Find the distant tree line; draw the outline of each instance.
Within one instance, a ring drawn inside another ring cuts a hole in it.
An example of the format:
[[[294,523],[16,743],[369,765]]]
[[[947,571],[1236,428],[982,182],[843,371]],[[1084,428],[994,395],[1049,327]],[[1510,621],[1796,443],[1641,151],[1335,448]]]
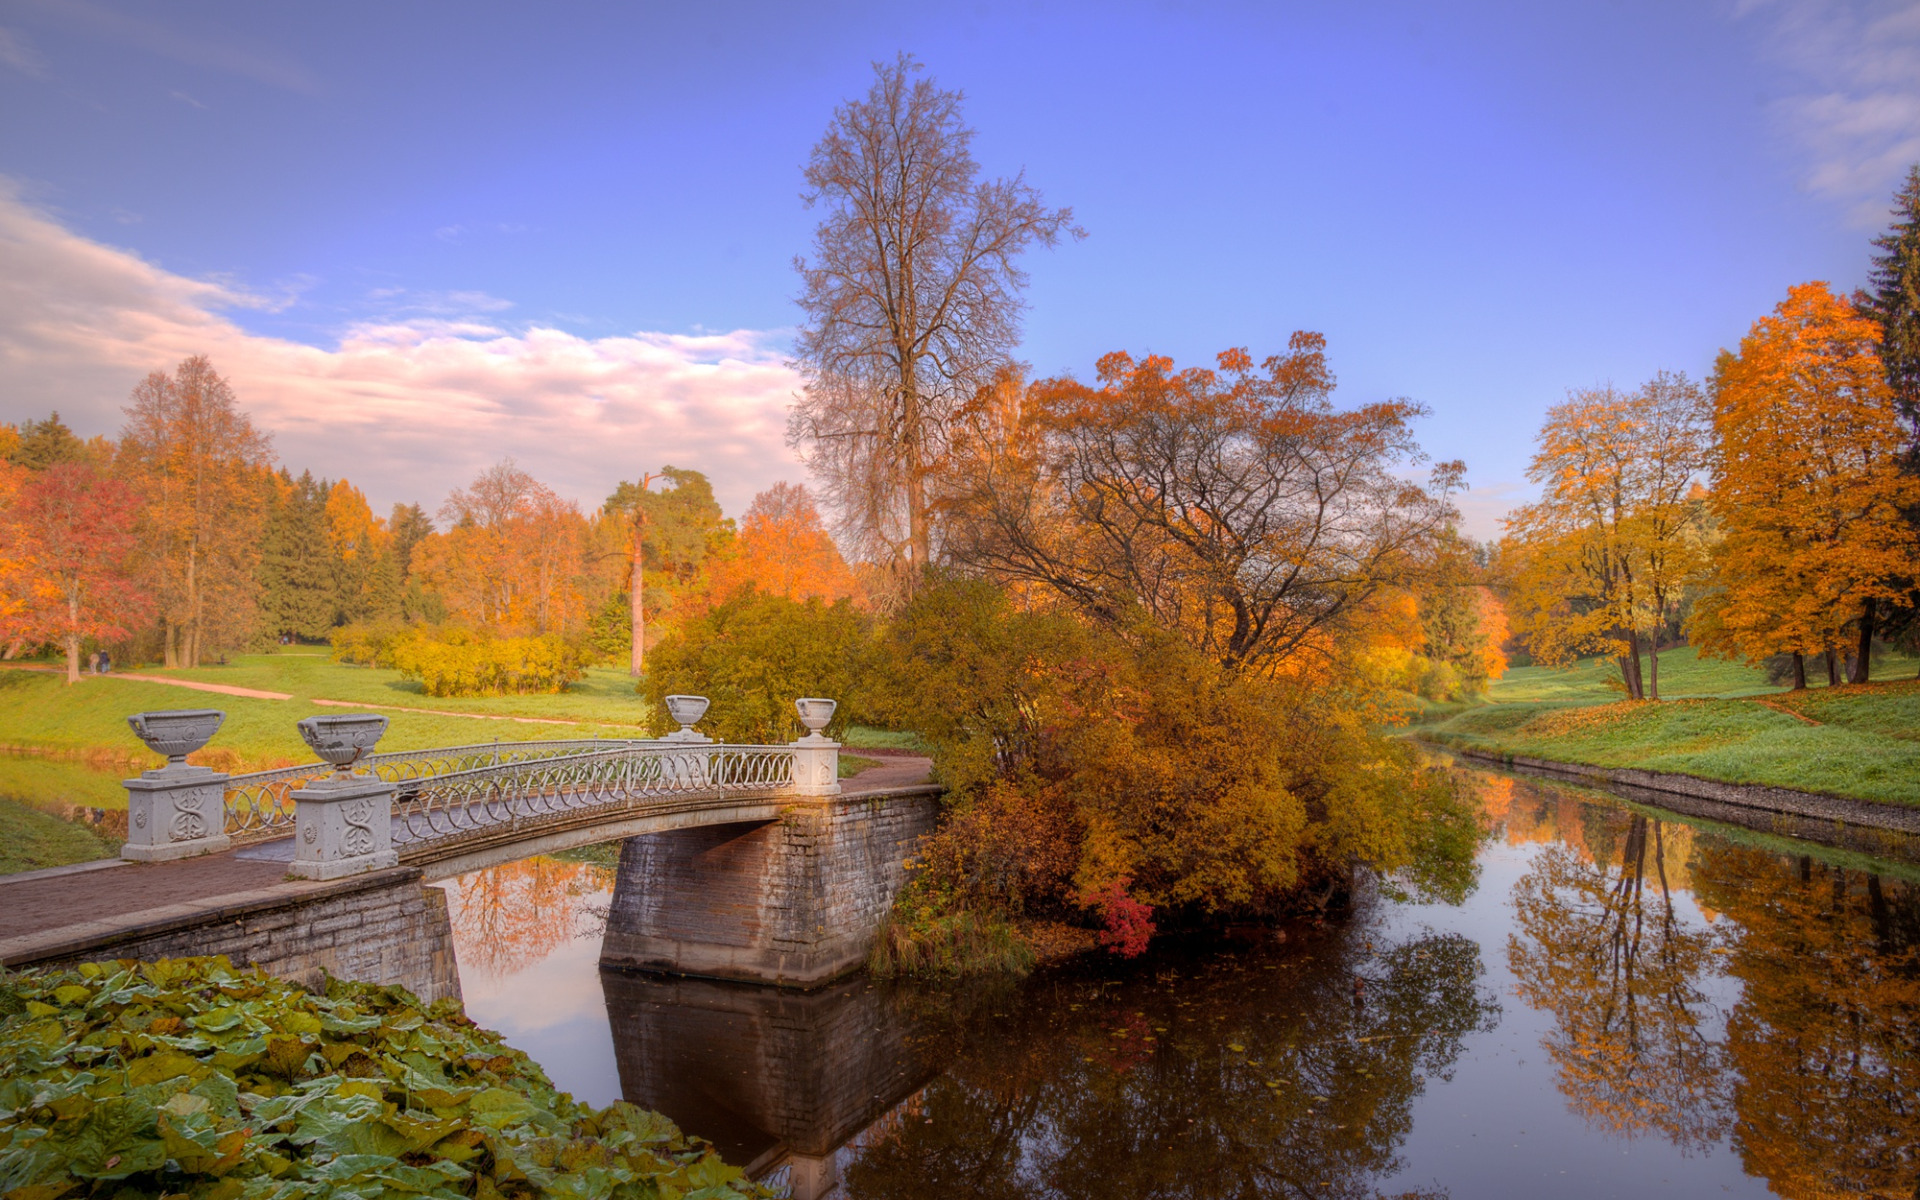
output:
[[[696,470],[665,467],[658,490],[618,484],[602,507],[586,512],[506,459],[453,493],[432,513],[418,503],[399,503],[377,517],[359,487],[281,466],[228,383],[203,356],[143,380],[132,392],[119,438],[81,439],[57,415],[0,427],[0,648],[8,659],[57,650],[77,680],[83,656],[105,649],[118,661],[191,668],[278,643],[326,644],[348,629],[386,631],[450,627],[480,638],[544,638],[580,662],[626,662],[631,649],[632,548],[639,545],[640,582],[656,619],[645,635],[655,640],[747,587],[791,599],[863,597],[856,573],[841,557],[805,487],[781,482],[760,495],[738,524],[724,517],[705,476]]]
[[[1920,171],[1917,165],[1896,197],[1892,227],[1875,241],[1869,287],[1846,298],[1819,281],[1794,286],[1773,312],[1757,320],[1736,350],[1721,351],[1707,386],[1665,372],[1631,393],[1607,387],[1579,390],[1549,412],[1530,471],[1543,496],[1514,513],[1499,549],[1499,569],[1519,632],[1536,662],[1557,663],[1590,653],[1618,658],[1623,689],[1631,698],[1659,698],[1659,650],[1689,638],[1704,653],[1768,664],[1777,679],[1805,688],[1811,662],[1823,668],[1827,684],[1869,682],[1875,655],[1885,645],[1920,651]]]

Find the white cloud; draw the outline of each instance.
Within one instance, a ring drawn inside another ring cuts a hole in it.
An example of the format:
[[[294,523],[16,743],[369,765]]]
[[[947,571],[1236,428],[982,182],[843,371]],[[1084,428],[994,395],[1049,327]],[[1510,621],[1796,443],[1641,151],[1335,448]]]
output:
[[[295,92],[313,94],[319,91],[318,80],[301,64],[272,48],[238,37],[206,23],[188,32],[85,0],[27,0],[44,18],[66,24],[183,64],[217,70]]]
[[[1538,488],[1523,481],[1497,481],[1487,484],[1475,484],[1452,499],[1461,514],[1460,527],[1462,534],[1477,541],[1497,541],[1505,534],[1504,519],[1518,506],[1538,498]]]
[[[1778,102],[1775,115],[1809,158],[1804,184],[1812,191],[1847,205],[1854,220],[1867,228],[1884,224],[1890,199],[1909,166],[1920,160],[1920,0],[1755,0],[1740,7],[1741,16],[1767,19],[1766,45],[1769,55],[1803,79],[1803,90]]]
[[[0,61],[32,77],[43,78],[47,75],[45,60],[19,32],[0,26]]]
[[[0,419],[15,421],[57,409],[82,433],[114,433],[130,389],[150,370],[169,369],[190,354],[207,353],[290,468],[354,480],[378,505],[415,500],[434,510],[447,493],[505,455],[583,506],[598,505],[618,480],[667,463],[707,471],[727,512],[739,514],[757,491],[779,479],[803,479],[803,471],[784,444],[785,411],[799,381],[783,364],[783,336],[761,330],[689,335],[646,333],[588,339],[552,328],[503,329],[480,313],[507,303],[480,293],[456,295],[461,311],[354,326],[329,348],[249,333],[222,314],[229,309],[272,305],[232,283],[185,278],[121,250],[83,238],[25,204],[0,181]]]

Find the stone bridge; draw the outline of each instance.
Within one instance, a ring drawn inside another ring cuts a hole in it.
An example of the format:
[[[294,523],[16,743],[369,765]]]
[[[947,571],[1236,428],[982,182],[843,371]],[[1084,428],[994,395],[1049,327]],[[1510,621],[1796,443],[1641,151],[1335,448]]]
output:
[[[327,763],[233,777],[185,763],[185,755],[209,740],[223,715],[209,710],[140,714],[129,722],[170,763],[128,782],[130,816],[124,861],[0,878],[0,963],[10,966],[100,958],[222,953],[291,977],[333,975],[405,986],[428,999],[459,993],[443,895],[433,881],[535,854],[621,839],[623,845],[602,965],[810,989],[858,968],[901,883],[912,848],[933,826],[939,789],[925,783],[925,759],[893,760],[850,789],[839,782],[839,745],[821,735],[832,701],[797,701],[811,734],[783,747],[715,744],[693,730],[705,700],[675,696],[683,729],[665,738],[507,743],[373,754],[385,717],[308,717],[300,731]]]

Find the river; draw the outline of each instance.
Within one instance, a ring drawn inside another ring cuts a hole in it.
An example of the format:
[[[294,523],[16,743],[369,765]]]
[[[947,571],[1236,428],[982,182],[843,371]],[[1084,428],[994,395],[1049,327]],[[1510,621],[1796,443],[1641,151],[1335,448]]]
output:
[[[1488,816],[1476,890],[1460,905],[1398,903],[1372,893],[1345,919],[1230,930],[1200,942],[1164,938],[1131,963],[1104,955],[1043,969],[1018,985],[885,985],[861,977],[808,994],[598,971],[596,959],[612,872],[592,862],[534,859],[452,880],[449,895],[468,1013],[541,1061],[557,1084],[598,1105],[621,1097],[660,1110],[795,1197],[1619,1197],[1916,1195],[1920,1177],[1920,871],[1910,865],[1702,824],[1560,784],[1465,771]]]

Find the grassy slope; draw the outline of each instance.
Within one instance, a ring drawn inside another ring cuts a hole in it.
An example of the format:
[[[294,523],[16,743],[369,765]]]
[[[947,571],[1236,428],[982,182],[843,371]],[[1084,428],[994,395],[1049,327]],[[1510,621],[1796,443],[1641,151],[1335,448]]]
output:
[[[190,674],[216,682],[293,693],[297,699],[283,701],[221,695],[120,678],[87,677],[70,688],[59,675],[37,672],[0,670],[0,744],[68,754],[116,767],[154,765],[154,761],[126,726],[126,715],[143,710],[208,707],[226,710],[228,718],[206,752],[194,760],[227,769],[255,769],[312,760],[294,725],[304,716],[338,714],[347,710],[310,703],[312,697],[458,711],[484,711],[487,700],[468,701],[466,709],[358,677],[375,672],[330,665],[329,673],[308,669],[281,677],[254,670],[237,679],[202,670]],[[391,724],[380,749],[399,750],[500,740],[632,735],[645,709],[624,698],[587,710],[604,714],[601,720],[582,719],[591,697],[557,696],[545,699],[571,703],[572,712],[556,703],[553,715],[571,723],[554,725],[471,719],[452,715],[388,712]]]
[[[0,875],[65,865],[107,857],[117,848],[81,826],[21,804],[0,797]]]
[[[1913,681],[1910,659],[1877,664],[1878,673],[1892,682],[1790,694],[1767,685],[1761,671],[1738,664],[1696,660],[1690,649],[1663,654],[1662,704],[1630,704],[1608,685],[1613,666],[1590,660],[1573,669],[1519,668],[1495,685],[1486,704],[1431,713],[1419,732],[1445,742],[1574,763],[1671,771],[1730,782],[1767,784],[1883,802],[1920,805],[1920,682]],[[1818,724],[1799,720],[1781,708],[1791,709]]]

